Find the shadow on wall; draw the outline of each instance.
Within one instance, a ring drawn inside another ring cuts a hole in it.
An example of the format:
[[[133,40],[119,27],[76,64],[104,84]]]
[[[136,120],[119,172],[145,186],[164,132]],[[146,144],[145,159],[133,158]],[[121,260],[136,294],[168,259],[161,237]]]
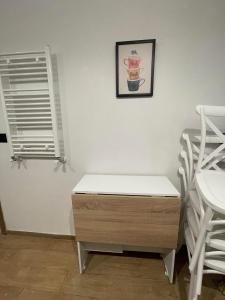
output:
[[[63,130],[62,119],[62,114],[60,98],[59,80],[58,71],[57,60],[57,56],[54,54],[52,54],[51,57],[52,64],[53,78],[53,87],[55,98],[56,117],[57,121],[57,127],[59,140],[59,144],[60,152],[62,157],[65,157],[64,140]]]
[[[1,200],[0,203],[0,233],[5,234],[6,234],[6,227],[4,217],[2,208],[1,204]]]

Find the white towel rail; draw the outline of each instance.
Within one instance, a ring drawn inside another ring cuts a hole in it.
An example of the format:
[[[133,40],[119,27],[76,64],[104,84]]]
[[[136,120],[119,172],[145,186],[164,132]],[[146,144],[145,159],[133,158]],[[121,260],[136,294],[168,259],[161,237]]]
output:
[[[44,51],[24,52],[9,53],[5,54],[0,54],[0,93],[6,125],[8,139],[10,150],[10,154],[13,159],[30,158],[54,158],[62,161],[59,146],[59,141],[57,127],[57,121],[53,83],[53,75],[50,51],[48,45]]]

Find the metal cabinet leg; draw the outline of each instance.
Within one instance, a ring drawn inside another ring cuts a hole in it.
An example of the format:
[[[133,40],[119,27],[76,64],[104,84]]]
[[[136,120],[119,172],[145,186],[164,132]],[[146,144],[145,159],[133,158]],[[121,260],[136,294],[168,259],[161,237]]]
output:
[[[170,252],[162,254],[162,256],[165,266],[165,270],[166,268],[165,274],[168,278],[171,284],[172,283],[173,283],[174,272],[175,256],[176,251],[174,249],[170,251]]]
[[[84,245],[83,247],[82,242],[77,242],[78,253],[79,267],[80,273],[83,273],[85,271],[86,267],[86,261],[88,253],[88,251],[84,249]]]

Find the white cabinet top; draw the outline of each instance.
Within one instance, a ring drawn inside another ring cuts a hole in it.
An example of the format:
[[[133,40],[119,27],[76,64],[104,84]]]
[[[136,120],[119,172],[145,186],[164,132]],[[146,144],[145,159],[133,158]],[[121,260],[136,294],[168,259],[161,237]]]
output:
[[[109,194],[132,195],[160,196],[167,196],[180,197],[180,194],[172,184],[167,177],[163,176],[143,176],[121,175],[84,175],[78,184],[73,188],[73,194],[79,193],[100,194]]]

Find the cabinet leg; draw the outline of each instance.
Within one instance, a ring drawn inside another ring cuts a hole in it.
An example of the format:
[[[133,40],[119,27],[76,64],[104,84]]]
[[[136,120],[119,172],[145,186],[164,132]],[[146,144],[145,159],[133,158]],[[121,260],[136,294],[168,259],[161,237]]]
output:
[[[78,254],[79,265],[79,269],[80,273],[83,273],[85,271],[86,267],[86,261],[88,253],[88,251],[84,249],[84,245],[83,247],[82,242],[77,242]]]
[[[173,283],[174,272],[175,256],[176,251],[174,249],[170,251],[170,252],[162,254],[162,256],[165,266],[165,270],[166,268],[165,274],[168,278],[171,284],[172,283]]]

